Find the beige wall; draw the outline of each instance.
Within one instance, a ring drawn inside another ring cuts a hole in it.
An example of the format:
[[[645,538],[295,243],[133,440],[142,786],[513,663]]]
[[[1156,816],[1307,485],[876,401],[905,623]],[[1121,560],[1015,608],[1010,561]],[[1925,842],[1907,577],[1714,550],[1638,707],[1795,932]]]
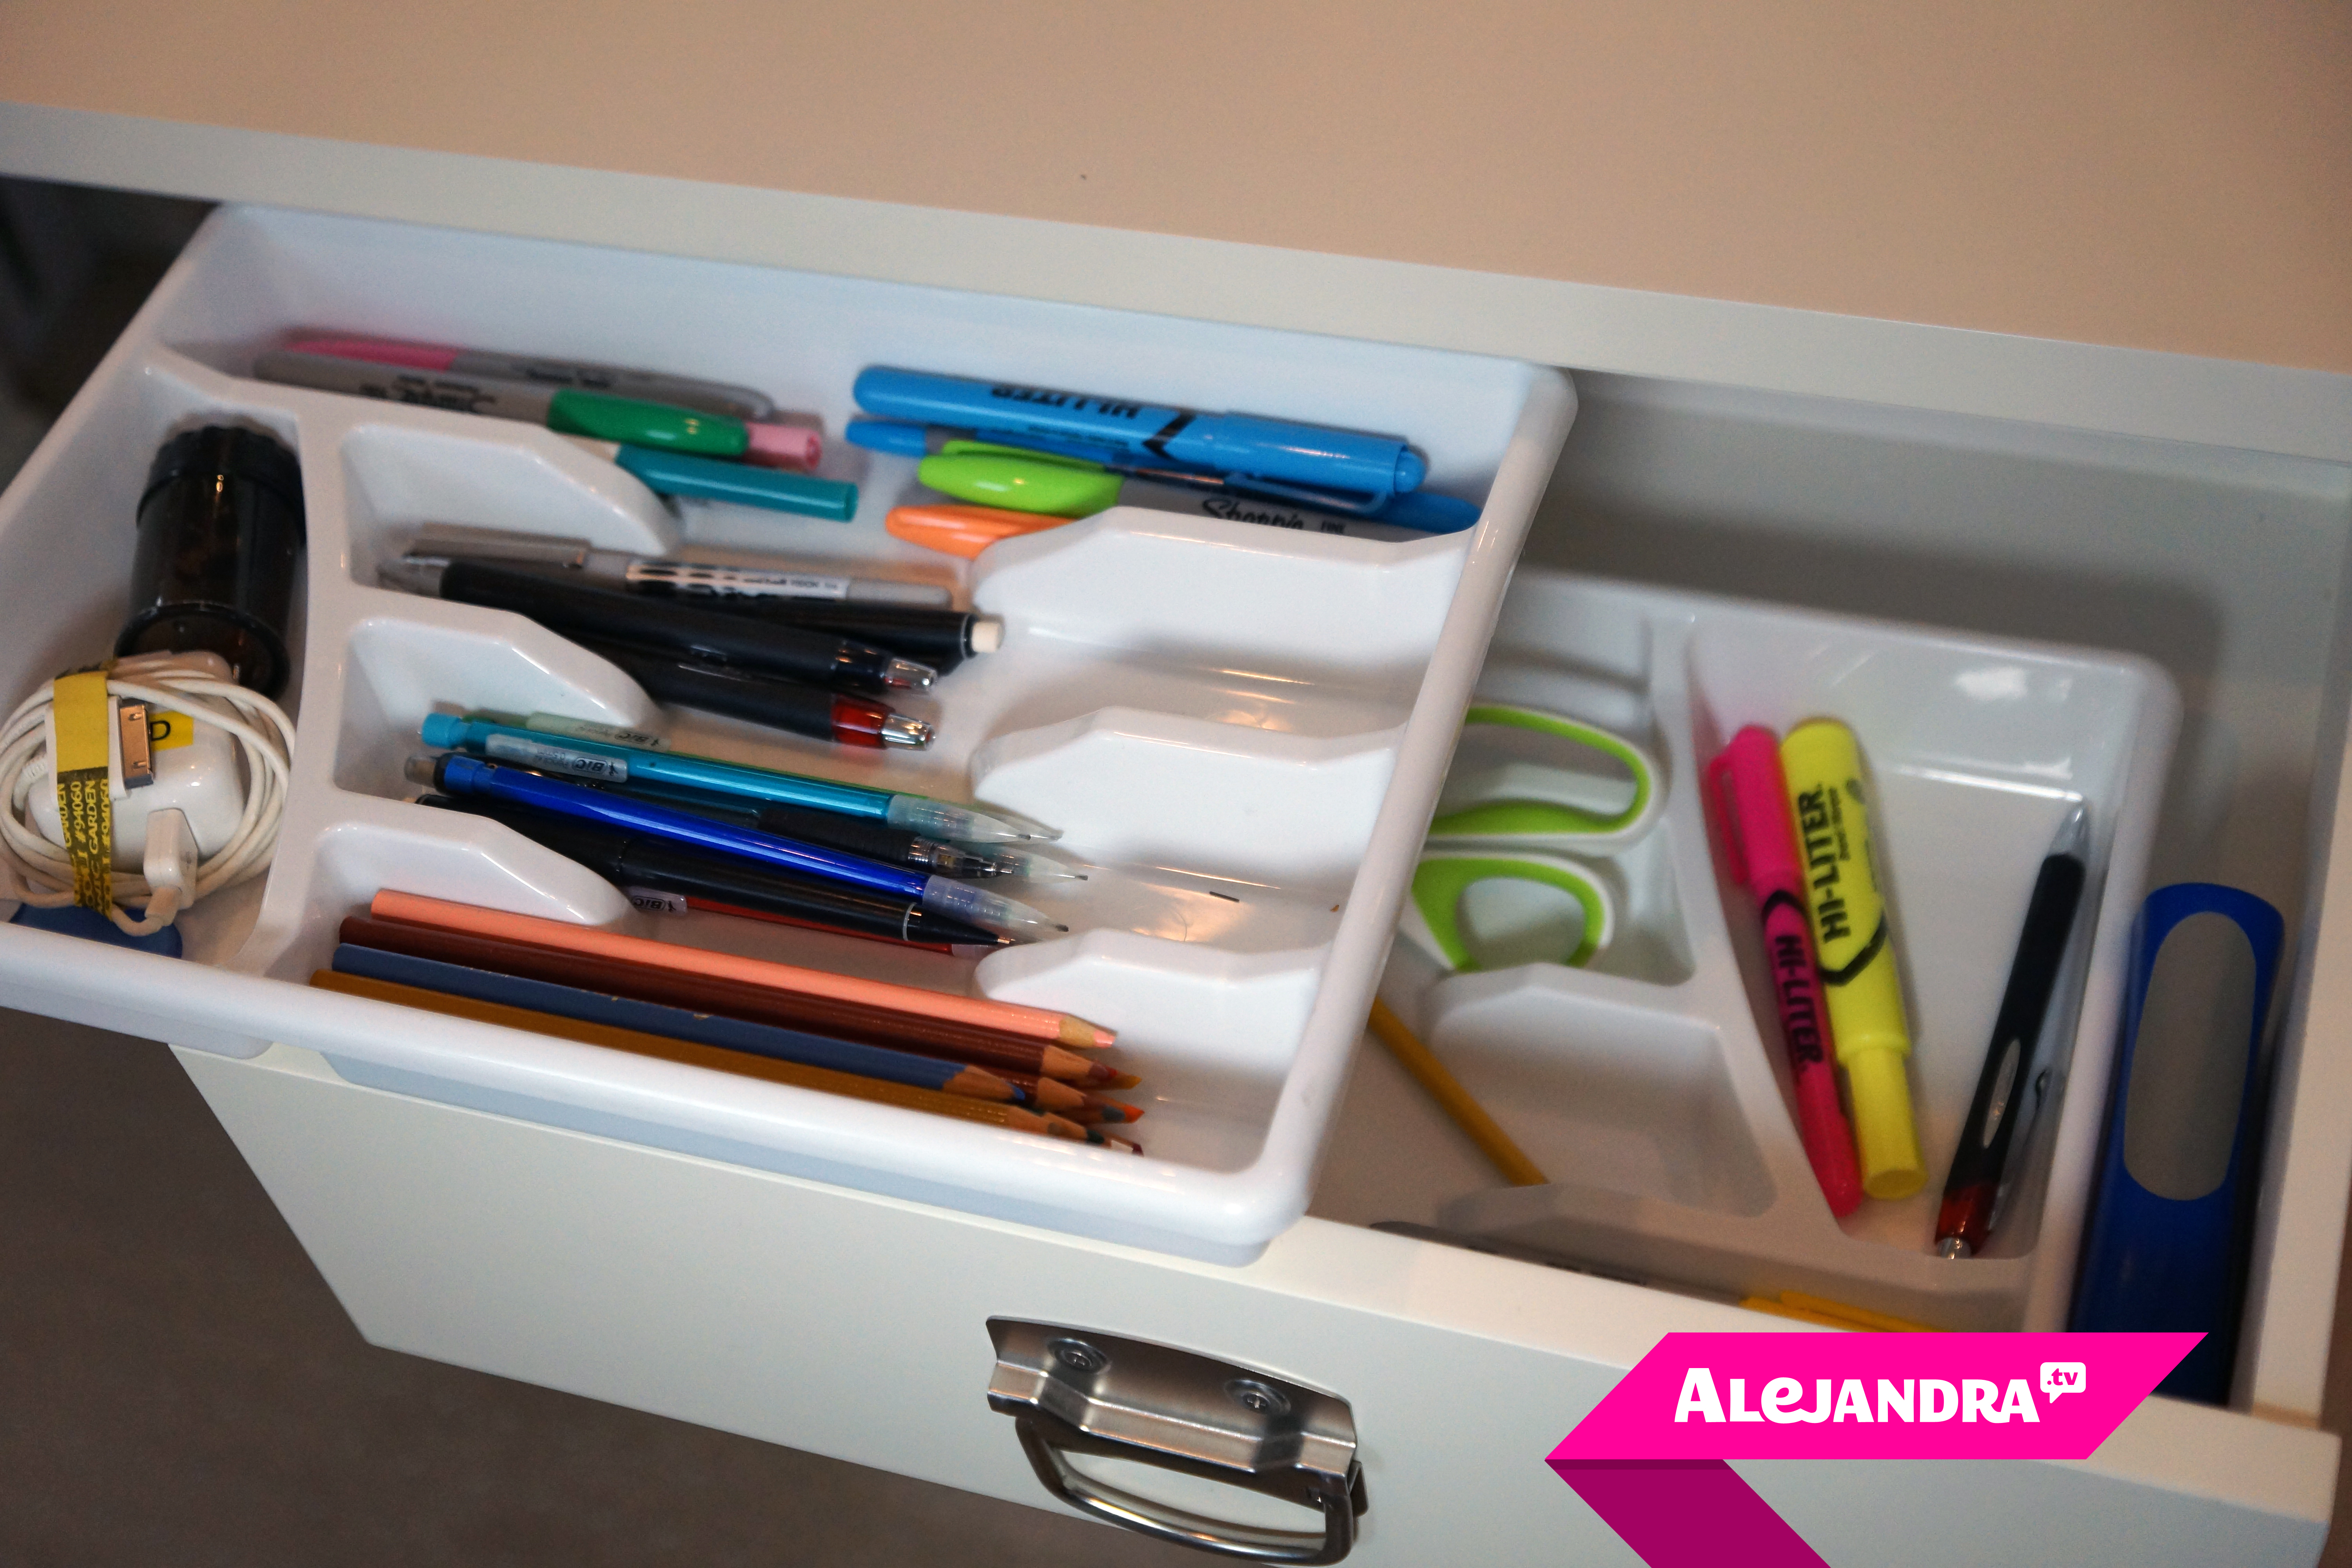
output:
[[[1736,3],[1408,5],[784,3],[679,5],[418,0],[354,5],[287,0],[0,0],[0,100],[1030,216],[2352,372],[2352,5]]]

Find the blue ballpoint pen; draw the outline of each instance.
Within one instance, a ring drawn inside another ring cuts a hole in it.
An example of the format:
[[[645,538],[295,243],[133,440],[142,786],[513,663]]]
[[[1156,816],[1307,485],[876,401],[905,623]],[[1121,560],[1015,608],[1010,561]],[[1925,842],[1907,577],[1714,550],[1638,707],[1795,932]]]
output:
[[[524,716],[478,711],[462,717],[439,712],[426,716],[420,732],[425,745],[488,753],[493,737],[504,737],[510,752],[503,760],[616,782],[635,777],[758,800],[817,808],[876,821],[938,838],[976,843],[1000,843],[1055,838],[1058,831],[1001,813],[994,815],[917,795],[887,791],[659,749],[657,737],[590,721],[541,714]],[[599,770],[591,761],[533,760],[525,747],[552,745],[581,759],[603,759],[614,765]]]
[[[1249,416],[1204,414],[1173,407],[884,367],[870,367],[859,374],[852,390],[861,409],[889,418],[1030,436],[1111,448],[1129,461],[1174,465],[1353,491],[1380,498],[1417,489],[1426,473],[1426,463],[1402,439]]]
[[[925,910],[1024,941],[1068,930],[1017,900],[950,879],[891,867],[857,856],[760,833],[637,799],[456,753],[411,759],[405,771],[412,781],[458,797],[471,795],[539,807],[779,868],[919,900]]]
[[[1462,531],[1477,524],[1481,509],[1475,503],[1422,489],[1382,497],[1293,485],[1177,465],[1139,465],[1110,447],[1022,433],[989,432],[873,418],[852,418],[844,427],[845,439],[863,448],[916,458],[943,454],[956,442],[979,440],[1011,449],[1092,463],[1114,473],[1174,486],[1286,503],[1433,534]]]

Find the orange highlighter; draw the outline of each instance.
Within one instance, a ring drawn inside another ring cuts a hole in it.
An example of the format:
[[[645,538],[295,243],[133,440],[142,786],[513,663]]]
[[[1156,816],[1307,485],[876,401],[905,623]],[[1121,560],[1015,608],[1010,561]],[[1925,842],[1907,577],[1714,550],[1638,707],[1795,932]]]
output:
[[[1829,1009],[1818,971],[1806,903],[1804,876],[1778,742],[1770,731],[1752,724],[1741,730],[1705,770],[1706,797],[1715,808],[1732,879],[1751,890],[1759,907],[1768,969],[1792,1074],[1798,1125],[1803,1147],[1832,1214],[1843,1218],[1856,1209],[1864,1194],[1852,1128],[1838,1096]]]
[[[969,560],[999,540],[1065,525],[1073,520],[1068,517],[967,504],[906,505],[890,510],[886,520],[886,529],[893,537]]]

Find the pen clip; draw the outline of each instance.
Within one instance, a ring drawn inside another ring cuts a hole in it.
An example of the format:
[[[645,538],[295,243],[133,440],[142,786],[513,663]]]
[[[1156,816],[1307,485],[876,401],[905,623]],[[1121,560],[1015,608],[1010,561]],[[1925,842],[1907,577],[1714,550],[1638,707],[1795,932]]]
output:
[[[1727,869],[1735,884],[1746,889],[1750,883],[1736,800],[1729,789],[1733,760],[1728,748],[1708,763],[1703,773],[1703,795],[1718,823]]]
[[[587,566],[593,547],[587,539],[553,537],[428,521],[422,526],[405,557],[419,559],[461,558],[518,563],[538,563],[576,569]]]

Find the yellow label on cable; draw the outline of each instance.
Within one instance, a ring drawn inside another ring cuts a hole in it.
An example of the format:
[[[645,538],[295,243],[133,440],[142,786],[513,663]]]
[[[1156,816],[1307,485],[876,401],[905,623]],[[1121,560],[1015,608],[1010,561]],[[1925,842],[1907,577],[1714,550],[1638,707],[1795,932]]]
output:
[[[105,669],[60,676],[52,683],[53,725],[57,742],[52,762],[62,833],[75,877],[76,903],[103,913],[111,907],[112,822],[109,782],[111,718]]]
[[[148,740],[151,752],[156,752],[192,744],[194,736],[193,721],[188,715],[173,711],[150,709],[148,720]]]

